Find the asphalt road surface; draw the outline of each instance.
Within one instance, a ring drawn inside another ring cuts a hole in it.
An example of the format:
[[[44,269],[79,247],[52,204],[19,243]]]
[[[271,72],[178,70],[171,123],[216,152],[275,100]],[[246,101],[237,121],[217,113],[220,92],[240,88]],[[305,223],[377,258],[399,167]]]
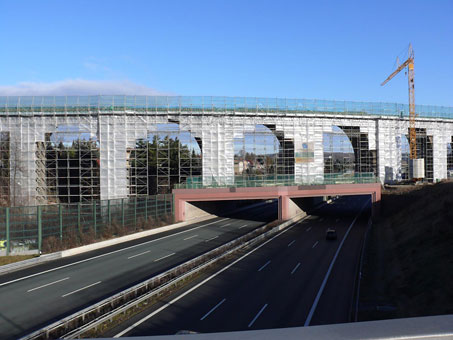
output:
[[[269,203],[264,206],[257,207],[229,217],[220,217],[187,226],[183,228],[80,255],[55,261],[9,274],[0,276],[0,339],[14,339],[27,334],[142,281],[219,246],[248,232],[276,218],[277,208],[276,203]]]
[[[157,304],[151,309],[135,317],[114,330],[110,336],[137,336],[175,334],[183,329],[202,333],[219,332],[339,323],[350,321],[354,291],[354,286],[363,238],[369,216],[369,197],[343,197],[318,210],[317,216],[310,216],[301,222],[287,229],[262,245],[247,253],[231,264],[207,277],[208,274],[176,294]],[[327,241],[325,237],[327,227],[335,227],[339,238],[334,241]],[[367,207],[360,216],[359,212],[362,207]]]

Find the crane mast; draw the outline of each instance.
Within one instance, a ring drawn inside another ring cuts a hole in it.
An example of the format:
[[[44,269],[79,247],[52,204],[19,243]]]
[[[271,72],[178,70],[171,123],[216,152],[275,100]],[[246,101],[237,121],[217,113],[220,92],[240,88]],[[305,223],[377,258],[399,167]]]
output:
[[[402,63],[381,85],[382,86],[386,84],[390,80],[403,69],[407,66],[408,83],[409,99],[409,137],[410,155],[410,159],[413,160],[417,159],[416,133],[415,124],[415,112],[414,73],[414,54],[411,43],[409,47],[407,60]]]

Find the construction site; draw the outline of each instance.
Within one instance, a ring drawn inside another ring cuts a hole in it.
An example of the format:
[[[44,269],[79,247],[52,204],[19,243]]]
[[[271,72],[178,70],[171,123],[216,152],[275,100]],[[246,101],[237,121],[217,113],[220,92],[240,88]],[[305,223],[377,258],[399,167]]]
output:
[[[10,206],[84,202],[95,200],[145,196],[168,193],[175,187],[234,186],[245,178],[254,181],[255,185],[277,185],[283,182],[299,184],[340,183],[352,183],[359,181],[379,181],[383,183],[399,183],[410,179],[410,133],[409,106],[403,104],[254,98],[194,97],[94,96],[90,97],[0,97],[0,192],[2,204]],[[417,158],[423,158],[424,181],[433,182],[453,177],[453,107],[415,106],[418,117],[415,123]]]

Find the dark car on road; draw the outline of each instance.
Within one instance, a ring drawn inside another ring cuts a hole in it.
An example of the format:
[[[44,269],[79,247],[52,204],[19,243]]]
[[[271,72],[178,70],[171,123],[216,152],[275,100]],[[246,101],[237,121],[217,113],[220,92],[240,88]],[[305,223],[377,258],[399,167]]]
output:
[[[337,235],[336,230],[332,228],[328,228],[326,232],[326,240],[335,240],[337,239]]]

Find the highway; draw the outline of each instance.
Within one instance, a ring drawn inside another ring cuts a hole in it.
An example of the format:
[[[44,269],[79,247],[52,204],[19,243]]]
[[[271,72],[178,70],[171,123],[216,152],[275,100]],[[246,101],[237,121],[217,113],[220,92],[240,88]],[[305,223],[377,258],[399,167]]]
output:
[[[275,219],[277,215],[277,204],[273,202],[260,207],[256,207],[229,217],[219,217],[160,234],[83,254],[54,261],[9,274],[0,276],[0,339],[15,339],[53,322],[129,287],[221,245]]]
[[[354,292],[354,282],[364,233],[369,215],[368,209],[356,219],[361,208],[369,205],[369,198],[357,197],[341,198],[318,210],[318,216],[310,216],[301,222],[285,230],[262,245],[244,254],[229,265],[213,273],[207,274],[183,290],[176,293],[151,308],[111,331],[107,336],[140,336],[174,334],[183,329],[202,333],[234,331],[349,322]],[[325,240],[326,228],[334,226],[338,234],[338,239],[334,241]]]

